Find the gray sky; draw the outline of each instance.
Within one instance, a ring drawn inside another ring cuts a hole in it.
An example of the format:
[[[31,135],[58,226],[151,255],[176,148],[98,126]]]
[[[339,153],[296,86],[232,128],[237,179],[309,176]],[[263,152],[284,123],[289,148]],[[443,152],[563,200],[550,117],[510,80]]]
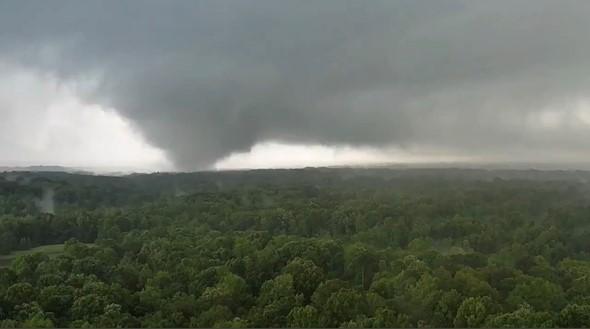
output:
[[[188,170],[216,167],[287,166],[409,159],[464,159],[526,161],[589,161],[590,153],[590,2],[582,0],[438,1],[255,0],[161,1],[3,1],[0,8],[0,161],[15,163],[59,162],[87,166],[124,166]]]

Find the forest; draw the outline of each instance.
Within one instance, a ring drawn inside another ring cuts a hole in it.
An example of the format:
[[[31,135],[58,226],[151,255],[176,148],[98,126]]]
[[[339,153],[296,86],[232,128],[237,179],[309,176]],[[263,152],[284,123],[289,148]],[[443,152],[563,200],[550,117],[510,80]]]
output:
[[[562,171],[458,169],[394,169],[308,168],[295,170],[265,170],[132,175],[115,177],[49,172],[0,173],[0,327],[52,328],[133,327],[373,327],[590,327],[590,171]]]

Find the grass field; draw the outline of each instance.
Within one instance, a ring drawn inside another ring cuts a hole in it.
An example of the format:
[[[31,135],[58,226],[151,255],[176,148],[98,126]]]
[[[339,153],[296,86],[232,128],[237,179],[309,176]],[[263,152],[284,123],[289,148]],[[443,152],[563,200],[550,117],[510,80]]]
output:
[[[26,250],[22,250],[13,252],[7,255],[0,255],[0,268],[6,267],[10,265],[10,264],[16,257],[24,255],[36,253],[38,252],[46,254],[51,257],[57,256],[63,253],[64,248],[64,244],[55,244],[51,245],[47,245],[41,246]]]

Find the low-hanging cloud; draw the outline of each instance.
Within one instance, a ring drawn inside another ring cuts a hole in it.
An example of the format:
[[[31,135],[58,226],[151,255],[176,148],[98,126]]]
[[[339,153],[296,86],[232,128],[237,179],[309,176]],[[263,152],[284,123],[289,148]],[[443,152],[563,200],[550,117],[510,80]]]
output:
[[[495,158],[524,160],[548,157],[580,161],[590,150],[590,107],[587,100],[590,89],[590,2],[538,0],[496,1],[348,1],[344,0],[304,1],[72,1],[3,1],[0,5],[0,61],[46,73],[72,85],[91,77],[99,82],[79,91],[87,101],[114,108],[136,125],[149,141],[166,151],[180,169],[206,168],[229,153],[247,150],[259,142],[270,141],[378,147],[396,147],[443,151],[458,155],[473,154]]]

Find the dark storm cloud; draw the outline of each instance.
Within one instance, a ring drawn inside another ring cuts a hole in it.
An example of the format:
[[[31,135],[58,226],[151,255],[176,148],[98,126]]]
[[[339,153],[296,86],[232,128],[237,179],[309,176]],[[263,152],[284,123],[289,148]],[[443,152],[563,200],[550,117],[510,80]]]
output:
[[[230,153],[249,149],[256,141],[275,140],[343,145],[397,146],[501,157],[548,155],[581,159],[590,149],[590,119],[583,121],[590,113],[574,106],[590,92],[590,1],[355,1],[333,0],[311,1],[54,1],[3,1],[0,5],[0,60],[48,72],[70,82],[94,75],[101,76],[100,84],[84,96],[91,101],[112,106],[133,122],[152,143],[167,150],[180,169],[201,168]]]

